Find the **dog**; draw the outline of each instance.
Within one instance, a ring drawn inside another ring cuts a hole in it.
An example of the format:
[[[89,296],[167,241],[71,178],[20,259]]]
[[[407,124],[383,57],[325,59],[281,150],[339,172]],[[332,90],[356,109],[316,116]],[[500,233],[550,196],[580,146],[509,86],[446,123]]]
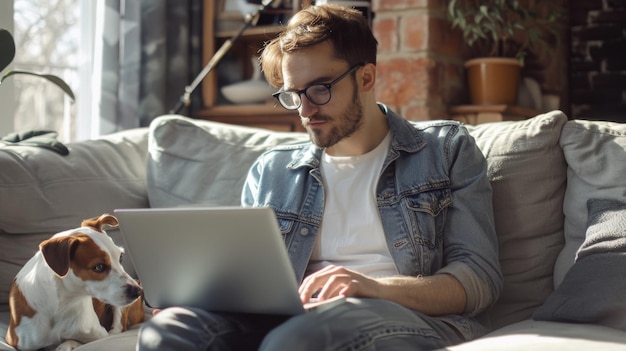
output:
[[[113,227],[118,226],[117,218],[108,214],[104,214],[99,217],[84,220],[79,228],[64,231],[41,243],[37,252],[16,275],[9,294],[10,321],[6,337],[7,343],[19,350],[33,350],[58,345],[57,351],[72,350],[81,345],[123,331],[144,320],[143,299],[143,291],[139,283],[126,272],[121,264],[123,249],[117,246],[102,228],[106,225]]]

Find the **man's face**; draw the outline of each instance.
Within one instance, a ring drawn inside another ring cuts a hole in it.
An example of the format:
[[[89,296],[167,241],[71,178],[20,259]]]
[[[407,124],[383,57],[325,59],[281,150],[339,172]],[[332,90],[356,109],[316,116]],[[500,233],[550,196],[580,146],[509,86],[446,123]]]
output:
[[[303,124],[307,131],[313,143],[320,147],[327,148],[347,139],[359,129],[363,122],[363,111],[357,86],[354,77],[354,73],[350,73],[331,87],[331,98],[329,102],[323,105],[317,105],[313,103],[303,94],[301,96],[302,104],[298,110]],[[310,48],[303,49],[285,56],[283,60],[282,70],[285,90],[296,90],[305,89],[311,85],[329,83],[351,68],[347,62],[333,58],[333,47],[325,42]]]

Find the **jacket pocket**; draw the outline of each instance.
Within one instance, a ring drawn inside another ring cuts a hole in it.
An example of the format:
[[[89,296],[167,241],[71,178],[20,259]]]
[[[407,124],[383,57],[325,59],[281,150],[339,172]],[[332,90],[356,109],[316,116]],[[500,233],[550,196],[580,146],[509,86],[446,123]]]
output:
[[[450,188],[440,188],[440,189],[425,191],[413,194],[405,198],[406,212],[411,226],[410,230],[417,245],[433,250],[441,245],[447,210],[452,202]]]
[[[437,216],[440,212],[451,204],[451,192],[449,188],[439,189],[430,191],[420,192],[412,195],[407,198],[407,204],[409,208],[415,211],[426,212],[433,216]]]

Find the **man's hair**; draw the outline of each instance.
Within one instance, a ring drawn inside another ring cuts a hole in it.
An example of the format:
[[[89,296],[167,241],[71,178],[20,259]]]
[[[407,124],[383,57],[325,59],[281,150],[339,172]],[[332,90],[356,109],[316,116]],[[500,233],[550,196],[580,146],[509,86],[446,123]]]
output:
[[[377,42],[370,28],[366,17],[358,10],[331,4],[321,4],[323,5],[310,6],[296,13],[277,37],[266,43],[261,55],[260,59],[265,76],[269,83],[277,88],[283,85],[282,68],[283,55],[327,41],[333,46],[336,58],[344,60],[351,66],[368,63],[376,64]]]

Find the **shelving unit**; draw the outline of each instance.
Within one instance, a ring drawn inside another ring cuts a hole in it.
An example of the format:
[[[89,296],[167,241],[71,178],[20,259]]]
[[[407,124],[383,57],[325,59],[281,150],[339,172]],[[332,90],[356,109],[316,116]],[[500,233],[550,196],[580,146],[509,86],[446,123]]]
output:
[[[249,79],[253,72],[251,58],[257,55],[265,42],[270,40],[276,36],[280,29],[280,25],[258,25],[247,29],[235,42],[228,53],[211,73],[202,81],[202,96],[204,108],[193,112],[194,117],[221,122],[267,128],[283,131],[303,131],[297,112],[288,111],[277,105],[269,95],[266,103],[254,104],[231,104],[221,96],[220,89],[225,77],[230,74],[242,80]],[[236,34],[244,23],[242,18],[239,27],[233,29],[229,28],[217,30],[217,22],[221,15],[218,8],[220,1],[204,0],[203,32],[203,62],[206,64],[222,44]],[[272,11],[290,15],[292,10],[271,10]],[[305,2],[297,1],[292,1],[293,6],[300,6]]]

